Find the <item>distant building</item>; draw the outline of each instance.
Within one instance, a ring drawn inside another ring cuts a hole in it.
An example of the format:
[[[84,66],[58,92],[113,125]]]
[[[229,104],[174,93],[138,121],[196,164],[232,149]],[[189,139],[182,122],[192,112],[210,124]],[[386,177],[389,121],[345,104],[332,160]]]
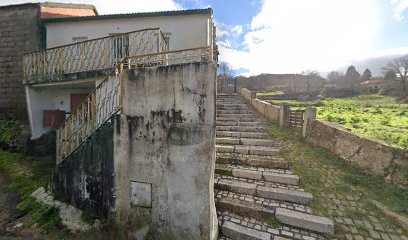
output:
[[[41,20],[49,18],[53,18],[79,16],[93,16],[98,14],[94,6],[90,5],[80,4],[46,3],[29,3],[25,4],[0,6],[0,111],[12,109],[25,104],[25,96],[22,81],[23,77],[22,64],[22,55],[28,52],[37,51],[45,47],[45,37]]]
[[[369,80],[365,81],[361,83],[360,82],[360,86],[366,87],[370,89],[380,89],[384,87],[386,83],[386,81],[384,80]]]

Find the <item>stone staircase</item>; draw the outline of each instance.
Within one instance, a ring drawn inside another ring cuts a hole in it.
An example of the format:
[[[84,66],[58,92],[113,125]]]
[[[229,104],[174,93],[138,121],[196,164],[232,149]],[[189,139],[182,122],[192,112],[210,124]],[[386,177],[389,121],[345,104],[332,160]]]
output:
[[[334,233],[334,224],[330,219],[314,215],[308,204],[314,197],[299,187],[299,177],[290,170],[288,162],[279,157],[279,150],[282,146],[281,142],[268,138],[264,122],[261,117],[248,106],[238,95],[218,95],[216,108],[217,114],[216,148],[217,156],[215,174],[215,198],[220,230],[219,239],[248,239],[252,240],[289,239],[324,239],[327,234]]]

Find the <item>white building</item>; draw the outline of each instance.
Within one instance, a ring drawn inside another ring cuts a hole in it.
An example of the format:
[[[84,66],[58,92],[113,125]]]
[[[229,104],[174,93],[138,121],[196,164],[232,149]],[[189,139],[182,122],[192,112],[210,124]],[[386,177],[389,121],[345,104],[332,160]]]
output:
[[[191,10],[105,15],[48,19],[43,20],[44,29],[42,33],[46,40],[46,50],[27,54],[23,57],[24,65],[24,80],[29,117],[33,139],[37,138],[50,129],[55,128],[70,115],[70,114],[124,57],[131,56],[146,56],[144,60],[140,57],[137,64],[153,63],[152,58],[160,55],[148,56],[148,54],[156,54],[162,52],[201,48],[209,48],[213,59],[214,46],[215,33],[212,15],[212,9]],[[162,58],[160,64],[164,63]]]

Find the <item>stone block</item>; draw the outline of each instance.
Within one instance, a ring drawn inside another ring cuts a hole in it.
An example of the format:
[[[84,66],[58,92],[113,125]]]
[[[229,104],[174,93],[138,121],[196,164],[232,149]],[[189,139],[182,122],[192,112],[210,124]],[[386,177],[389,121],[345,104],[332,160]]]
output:
[[[334,224],[332,220],[327,218],[308,214],[303,213],[282,208],[277,208],[275,213],[276,219],[285,224],[310,230],[321,233],[330,234],[334,234]]]
[[[297,175],[283,174],[271,172],[263,172],[263,176],[267,182],[268,181],[273,182],[286,184],[293,185],[298,185],[299,179],[299,178]]]
[[[232,171],[232,175],[235,177],[247,178],[250,179],[261,180],[262,178],[262,172],[250,170],[240,169],[233,169]]]
[[[305,192],[293,190],[289,190],[280,188],[267,187],[263,186],[258,186],[257,191],[257,196],[272,199],[286,201],[302,204],[308,204],[313,198],[312,194]]]
[[[269,233],[259,231],[251,228],[245,227],[229,221],[225,221],[222,226],[221,231],[222,235],[223,235],[232,239],[236,239],[255,240],[271,240],[271,234]]]

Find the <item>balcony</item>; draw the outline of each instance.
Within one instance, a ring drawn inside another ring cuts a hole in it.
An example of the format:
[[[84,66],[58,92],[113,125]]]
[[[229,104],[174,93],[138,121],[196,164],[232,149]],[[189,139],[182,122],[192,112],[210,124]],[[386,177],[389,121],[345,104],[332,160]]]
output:
[[[167,51],[168,47],[163,34],[160,28],[150,28],[141,30],[76,43],[25,54],[23,57],[23,62],[24,84],[32,84],[48,82],[53,82],[93,77],[102,77],[107,75],[120,62],[126,57],[153,54]]]

